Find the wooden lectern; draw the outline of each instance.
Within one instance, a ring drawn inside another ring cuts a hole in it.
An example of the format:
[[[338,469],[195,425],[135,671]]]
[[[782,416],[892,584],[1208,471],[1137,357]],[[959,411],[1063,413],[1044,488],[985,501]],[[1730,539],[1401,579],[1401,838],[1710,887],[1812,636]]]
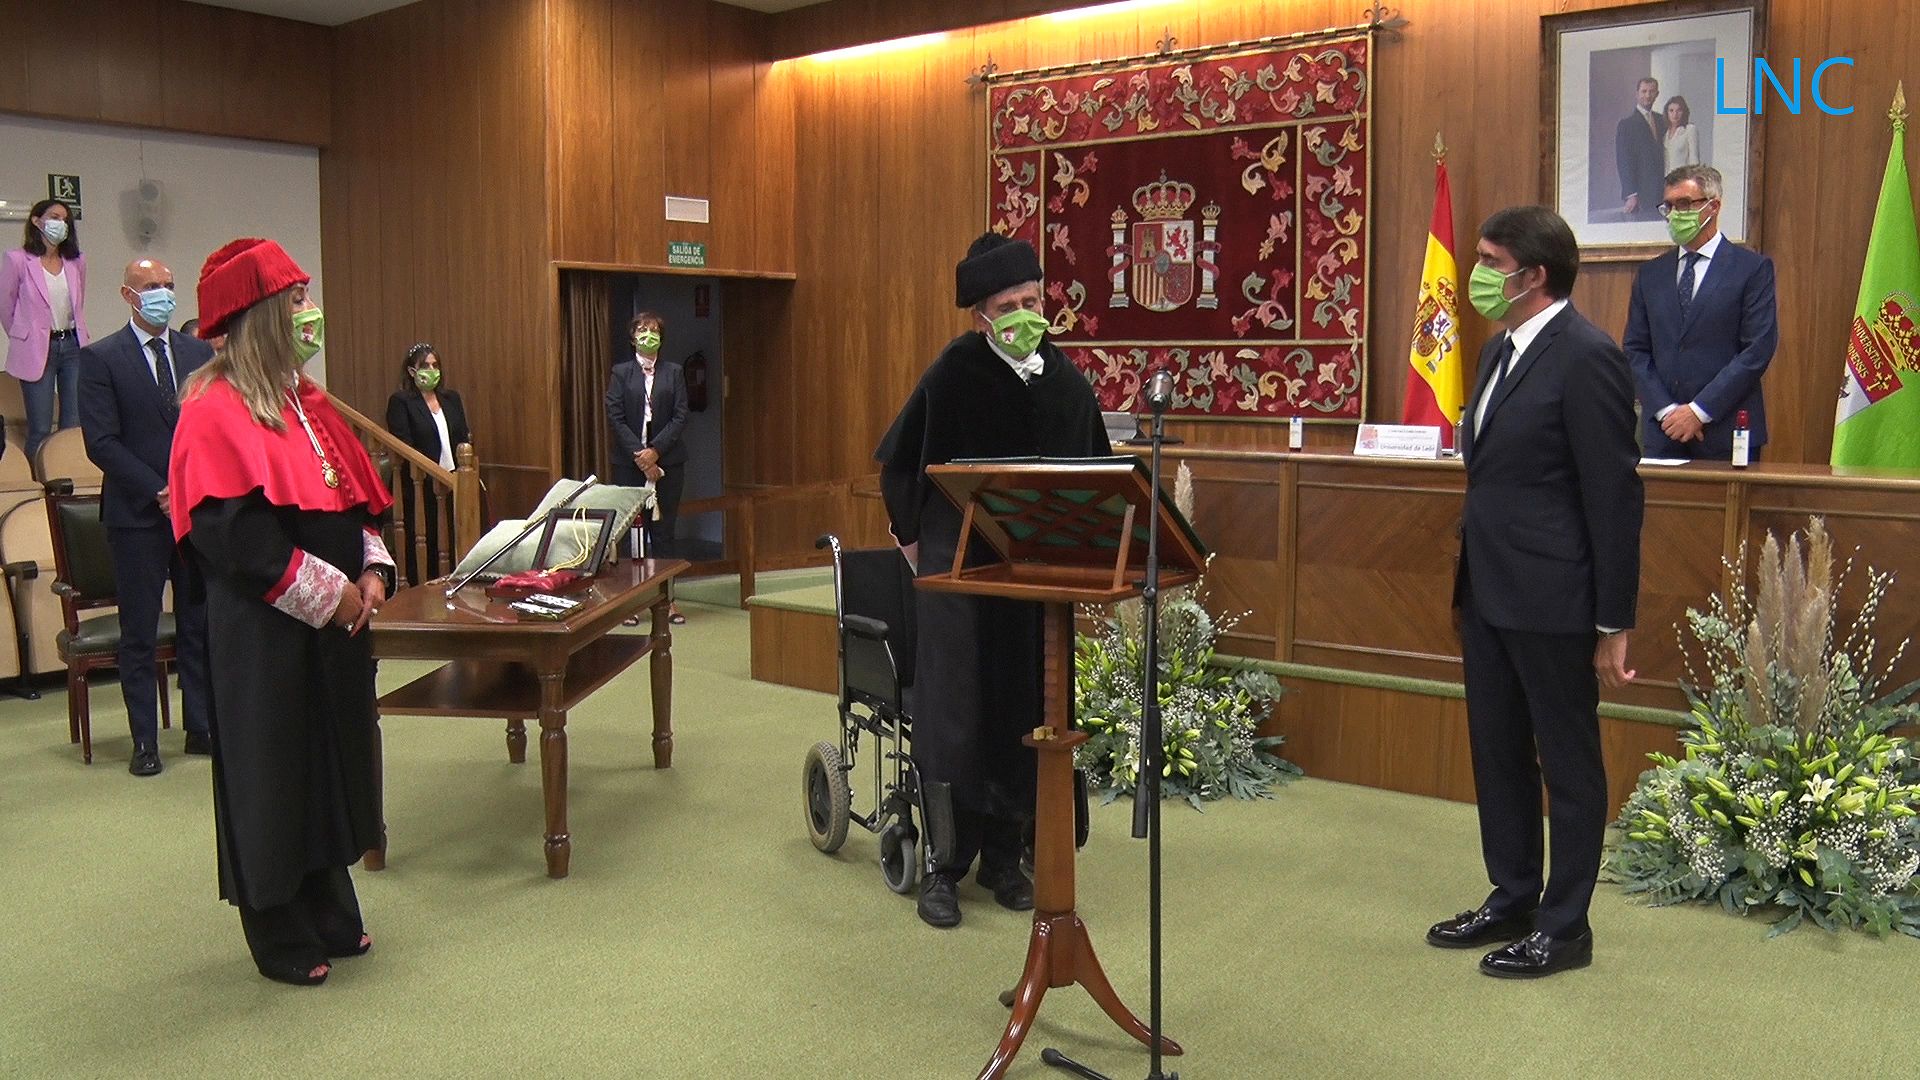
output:
[[[1080,983],[1114,1022],[1145,1045],[1151,1038],[1148,1027],[1122,1003],[1100,966],[1083,921],[1075,911],[1074,749],[1089,736],[1074,729],[1074,604],[1111,604],[1140,594],[1148,544],[1147,514],[1160,513],[1161,588],[1173,588],[1197,580],[1206,555],[1189,527],[1164,494],[1155,499],[1145,464],[1135,457],[1083,459],[1011,459],[964,462],[928,467],[928,476],[964,512],[961,539],[949,572],[918,577],[921,589],[1032,601],[1044,604],[1044,721],[1023,741],[1038,753],[1035,837],[1035,911],[1024,975],[1012,995],[1012,1017],[980,1080],[1001,1078],[1022,1045],[1048,988]],[[997,563],[967,567],[968,549],[977,537],[985,539],[1003,559]],[[1161,1054],[1181,1055],[1179,1045],[1162,1036]]]

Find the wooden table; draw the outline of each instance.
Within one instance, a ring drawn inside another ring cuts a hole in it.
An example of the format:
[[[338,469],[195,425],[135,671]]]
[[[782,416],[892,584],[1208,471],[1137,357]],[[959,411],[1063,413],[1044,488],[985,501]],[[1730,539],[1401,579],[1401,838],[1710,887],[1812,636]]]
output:
[[[470,584],[448,599],[443,581],[404,590],[386,603],[371,624],[376,659],[447,660],[442,667],[378,699],[381,714],[505,718],[509,761],[518,764],[526,760],[526,719],[538,720],[545,815],[545,853],[549,878],[568,875],[571,849],[567,815],[567,712],[646,654],[651,656],[654,767],[671,768],[672,746],[671,705],[672,672],[669,609],[672,579],[690,567],[684,560],[624,560],[600,574],[591,587],[570,595],[585,602],[565,620],[524,619],[503,600],[489,599],[480,583]],[[651,634],[613,634],[626,618],[651,608]],[[379,849],[366,854],[367,870],[385,867],[385,825]]]

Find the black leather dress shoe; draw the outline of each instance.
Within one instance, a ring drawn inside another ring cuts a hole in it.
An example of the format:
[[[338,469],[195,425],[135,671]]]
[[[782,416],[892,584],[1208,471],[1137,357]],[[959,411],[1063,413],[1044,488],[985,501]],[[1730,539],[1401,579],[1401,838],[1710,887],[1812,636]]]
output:
[[[1034,906],[1034,891],[1032,881],[1017,868],[993,870],[983,866],[976,878],[979,884],[990,891],[999,905],[1011,911],[1031,911]]]
[[[1533,926],[1533,912],[1516,915],[1501,915],[1484,905],[1478,909],[1461,913],[1453,918],[1436,924],[1428,930],[1427,939],[1429,944],[1444,948],[1471,948],[1501,941],[1512,941],[1531,933]]]
[[[157,748],[136,747],[130,762],[129,771],[133,776],[144,777],[156,775],[162,771],[162,765]]]
[[[1531,933],[1524,938],[1486,955],[1480,962],[1481,972],[1495,977],[1519,979],[1538,978],[1564,971],[1587,967],[1592,963],[1593,938],[1590,930],[1576,938],[1565,940],[1556,939],[1540,932]]]
[[[955,881],[941,874],[935,873],[926,876],[918,902],[917,909],[920,918],[929,925],[938,928],[950,928],[959,925],[961,920]]]
[[[188,731],[185,736],[184,743],[184,754],[205,756],[211,754],[211,746],[209,734],[205,732],[194,732]]]

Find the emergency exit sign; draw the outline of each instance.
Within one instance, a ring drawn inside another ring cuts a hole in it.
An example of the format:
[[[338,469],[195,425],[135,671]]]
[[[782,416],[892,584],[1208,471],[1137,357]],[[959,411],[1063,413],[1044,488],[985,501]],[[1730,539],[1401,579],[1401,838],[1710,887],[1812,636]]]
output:
[[[704,268],[707,264],[706,245],[701,242],[690,242],[674,241],[669,244],[667,265],[673,267]]]

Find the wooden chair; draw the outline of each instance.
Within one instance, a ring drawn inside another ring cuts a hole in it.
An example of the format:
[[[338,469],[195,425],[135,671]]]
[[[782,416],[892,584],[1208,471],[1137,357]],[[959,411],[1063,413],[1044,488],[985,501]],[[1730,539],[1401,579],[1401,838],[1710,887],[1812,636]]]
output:
[[[5,455],[0,457],[0,468],[6,466],[6,457],[16,457],[23,473],[30,471],[31,466],[24,453],[26,434],[25,408],[21,385],[17,378],[0,379],[0,418],[4,423],[7,451]]]
[[[81,744],[84,762],[91,764],[90,715],[87,676],[96,670],[116,667],[120,633],[117,613],[80,618],[80,613],[116,606],[117,585],[105,527],[101,522],[99,494],[75,495],[71,481],[58,480],[47,483],[45,498],[53,544],[55,568],[54,594],[60,598],[65,626],[56,639],[60,658],[66,663],[70,741]],[[162,727],[171,727],[167,672],[175,657],[175,626],[172,614],[162,614],[157,638],[156,667]]]
[[[9,429],[7,447],[0,454],[0,489],[32,488],[37,492],[40,484],[33,478],[32,465],[19,444],[13,441],[11,433]],[[10,423],[12,417],[6,417]],[[7,380],[0,380],[1,385]]]
[[[81,488],[98,487],[102,482],[102,470],[87,456],[82,429],[78,427],[56,430],[40,446],[34,462],[37,477],[49,483],[62,479],[68,479]]]
[[[58,659],[56,640],[63,627],[59,599],[51,590],[53,575],[53,551],[42,486],[36,482],[26,489],[0,488],[0,568],[5,574],[15,634],[11,640],[18,651],[20,676],[7,692],[19,691],[19,696],[34,696],[28,679],[51,672],[64,671],[64,663]]]

